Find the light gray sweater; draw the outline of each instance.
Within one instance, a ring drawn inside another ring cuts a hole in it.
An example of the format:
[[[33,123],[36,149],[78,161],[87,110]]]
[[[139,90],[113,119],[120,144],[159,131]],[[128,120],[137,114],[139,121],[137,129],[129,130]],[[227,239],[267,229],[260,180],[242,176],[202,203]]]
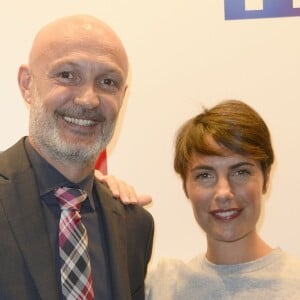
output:
[[[277,248],[267,255],[257,260],[245,263],[233,265],[216,265],[211,263],[203,256],[196,257],[187,264],[181,261],[172,259],[165,259],[159,262],[157,269],[150,272],[147,278],[146,285],[146,300],[161,300],[245,300],[293,300],[300,299],[300,260],[283,252],[281,249]]]

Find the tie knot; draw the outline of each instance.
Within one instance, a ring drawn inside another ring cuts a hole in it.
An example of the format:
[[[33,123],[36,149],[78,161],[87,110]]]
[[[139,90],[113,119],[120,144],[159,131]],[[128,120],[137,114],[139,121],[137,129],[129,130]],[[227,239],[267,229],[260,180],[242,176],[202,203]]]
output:
[[[75,210],[79,210],[80,206],[80,205],[87,197],[87,193],[83,190],[78,188],[68,187],[58,187],[54,192],[55,196],[56,196],[61,207],[61,209]]]

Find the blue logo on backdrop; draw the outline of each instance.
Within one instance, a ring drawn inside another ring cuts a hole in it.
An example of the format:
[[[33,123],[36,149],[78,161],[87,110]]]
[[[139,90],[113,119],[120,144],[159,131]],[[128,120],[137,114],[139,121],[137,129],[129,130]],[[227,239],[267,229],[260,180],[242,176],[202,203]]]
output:
[[[260,18],[290,17],[291,16],[300,16],[300,0],[224,0],[225,12],[225,20],[243,19]]]

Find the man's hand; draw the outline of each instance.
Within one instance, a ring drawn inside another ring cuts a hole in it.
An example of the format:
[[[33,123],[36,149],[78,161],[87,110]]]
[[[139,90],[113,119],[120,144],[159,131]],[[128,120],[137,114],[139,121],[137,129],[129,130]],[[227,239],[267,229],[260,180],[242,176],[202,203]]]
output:
[[[147,205],[148,204],[152,202],[152,197],[149,195],[143,194],[137,195],[135,191],[134,187],[121,180],[120,180],[115,177],[111,175],[103,175],[99,170],[95,170],[95,175],[98,180],[106,184],[112,193],[115,198],[119,198],[121,202],[127,205],[130,204],[137,204],[141,206]]]

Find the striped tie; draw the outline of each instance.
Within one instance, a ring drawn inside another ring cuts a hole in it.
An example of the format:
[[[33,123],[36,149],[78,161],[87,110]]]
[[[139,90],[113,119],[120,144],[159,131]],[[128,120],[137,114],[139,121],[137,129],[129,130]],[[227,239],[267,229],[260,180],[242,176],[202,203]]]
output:
[[[90,261],[87,248],[88,241],[86,229],[81,221],[81,217],[79,211],[81,203],[85,200],[87,196],[86,192],[77,188],[64,187],[60,187],[55,190],[55,194],[61,207],[61,214],[59,226],[59,249],[61,264],[61,276],[62,292],[65,300],[94,300],[94,294],[92,284],[91,270]]]

